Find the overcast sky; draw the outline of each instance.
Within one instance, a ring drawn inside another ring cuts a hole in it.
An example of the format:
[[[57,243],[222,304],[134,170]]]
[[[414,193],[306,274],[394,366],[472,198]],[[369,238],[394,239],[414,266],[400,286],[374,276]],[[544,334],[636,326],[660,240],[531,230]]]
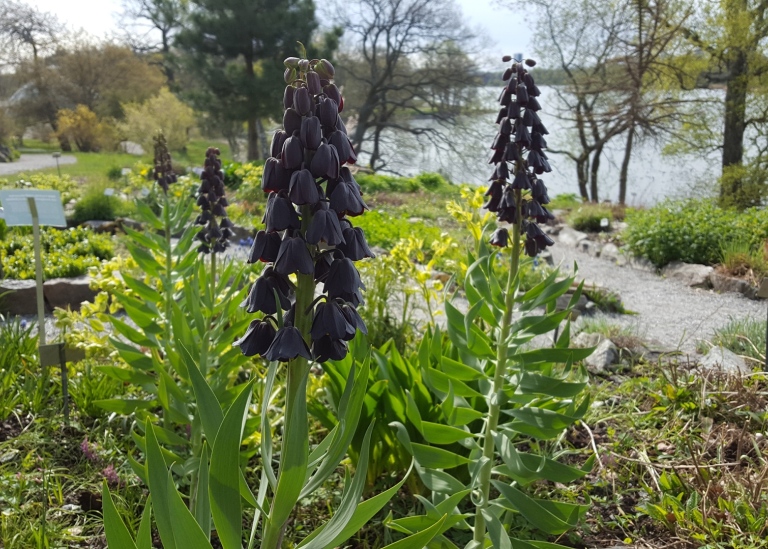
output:
[[[527,28],[523,17],[515,14],[509,8],[501,8],[494,4],[492,0],[455,0],[465,15],[465,20],[469,26],[476,30],[483,40],[483,47],[492,63],[500,62],[500,56],[520,52],[528,54],[532,34]],[[104,37],[117,31],[118,15],[121,10],[121,0],[27,0],[42,11],[48,11],[53,13],[74,30],[83,29],[93,35]]]

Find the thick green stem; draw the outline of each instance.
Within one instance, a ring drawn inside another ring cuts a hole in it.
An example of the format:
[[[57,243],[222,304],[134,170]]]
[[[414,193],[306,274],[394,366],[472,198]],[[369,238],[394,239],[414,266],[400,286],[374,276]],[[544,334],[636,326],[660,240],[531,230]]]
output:
[[[505,308],[497,344],[497,357],[487,421],[485,427],[483,446],[483,458],[484,462],[479,477],[479,486],[481,491],[480,500],[477,506],[474,527],[474,541],[480,544],[482,548],[486,532],[486,523],[482,513],[488,506],[490,491],[490,484],[495,452],[495,442],[493,436],[497,428],[501,409],[502,394],[507,366],[508,353],[507,342],[512,322],[512,317],[515,300],[515,280],[518,274],[521,245],[520,241],[522,220],[520,215],[521,207],[521,190],[515,190],[515,197],[518,219],[513,227],[510,269],[506,286],[505,301]]]
[[[216,268],[217,264],[216,261],[216,252],[211,250],[211,264],[210,281],[211,303],[211,308],[212,312],[215,308],[216,302]]]
[[[304,357],[297,357],[287,363],[285,422],[278,475],[278,492],[280,492],[282,474],[304,478],[306,474],[309,453],[308,436],[308,417],[306,403],[306,386],[309,363]],[[300,331],[307,345],[311,345],[312,305],[315,292],[315,282],[312,275],[298,274],[297,279],[294,326]],[[280,549],[287,523],[288,516],[282,517],[274,517],[277,501],[273,501],[270,521],[265,521],[261,549]],[[298,501],[301,486],[299,490],[292,493],[275,494],[275,500],[280,496],[290,501],[281,501],[279,507],[284,509],[288,502],[293,507]],[[302,206],[302,233],[305,233],[313,218],[310,206]]]

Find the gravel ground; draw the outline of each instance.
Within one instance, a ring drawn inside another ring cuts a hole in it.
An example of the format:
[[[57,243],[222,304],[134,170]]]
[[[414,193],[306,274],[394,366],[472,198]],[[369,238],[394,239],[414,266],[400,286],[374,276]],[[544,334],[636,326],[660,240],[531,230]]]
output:
[[[599,314],[612,322],[633,328],[638,336],[657,344],[665,351],[678,350],[687,354],[694,354],[698,341],[711,339],[715,329],[723,327],[731,318],[764,318],[766,314],[766,303],[745,298],[741,294],[731,293],[718,294],[711,290],[691,289],[678,280],[667,279],[653,273],[628,267],[620,267],[610,261],[592,257],[582,252],[558,243],[551,248],[556,265],[560,262],[563,269],[571,271],[574,261],[578,264],[579,277],[603,286],[618,293],[626,309],[636,312],[636,315]]]
[[[56,167],[56,159],[49,154],[22,154],[18,160],[11,163],[0,163],[0,176],[22,172],[51,168]],[[62,155],[59,159],[59,165],[75,164],[78,158],[69,155]]]

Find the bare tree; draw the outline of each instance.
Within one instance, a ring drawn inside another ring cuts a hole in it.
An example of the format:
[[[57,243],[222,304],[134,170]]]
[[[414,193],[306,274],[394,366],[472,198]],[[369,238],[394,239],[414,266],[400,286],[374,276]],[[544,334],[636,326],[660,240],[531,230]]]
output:
[[[53,14],[42,12],[27,4],[13,0],[0,0],[0,50],[1,60],[6,64],[17,64],[26,58],[31,54],[35,63],[42,56],[53,51],[63,31],[63,27]]]
[[[173,84],[175,80],[175,71],[172,55],[173,40],[177,31],[182,28],[188,12],[188,0],[124,0],[121,18],[124,40],[133,50],[139,53],[159,54],[161,67],[169,82]]]
[[[620,117],[616,102],[617,74],[614,59],[618,52],[617,28],[621,25],[623,14],[590,0],[559,1],[531,0],[539,12],[536,37],[540,40],[535,44],[535,51],[545,66],[562,70],[566,79],[566,85],[553,88],[559,99],[557,116],[571,129],[575,138],[567,140],[568,147],[559,149],[549,149],[552,153],[565,155],[575,163],[579,192],[583,200],[599,201],[599,169],[604,149],[609,141],[627,130],[627,121]]]
[[[466,52],[473,35],[462,25],[459,13],[452,2],[435,2],[431,0],[362,0],[352,5],[336,6],[345,30],[346,52],[337,57],[343,58],[338,81],[345,86],[345,111],[351,112],[350,137],[358,151],[368,155],[371,169],[381,169],[387,165],[385,145],[397,133],[407,133],[441,148],[450,147],[449,133],[444,128],[453,126],[456,117],[470,107],[476,83],[474,64]],[[413,124],[409,121],[415,116],[428,118],[432,124]]]

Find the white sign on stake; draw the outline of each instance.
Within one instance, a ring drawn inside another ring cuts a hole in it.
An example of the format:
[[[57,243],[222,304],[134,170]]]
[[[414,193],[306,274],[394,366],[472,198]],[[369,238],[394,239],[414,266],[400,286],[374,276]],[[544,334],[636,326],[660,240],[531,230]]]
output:
[[[66,227],[67,225],[61,201],[60,191],[48,190],[25,189],[23,190],[0,190],[0,202],[3,208],[3,216],[7,226],[33,226],[33,220],[28,199],[32,198],[35,203],[39,220],[38,224],[59,227]]]

